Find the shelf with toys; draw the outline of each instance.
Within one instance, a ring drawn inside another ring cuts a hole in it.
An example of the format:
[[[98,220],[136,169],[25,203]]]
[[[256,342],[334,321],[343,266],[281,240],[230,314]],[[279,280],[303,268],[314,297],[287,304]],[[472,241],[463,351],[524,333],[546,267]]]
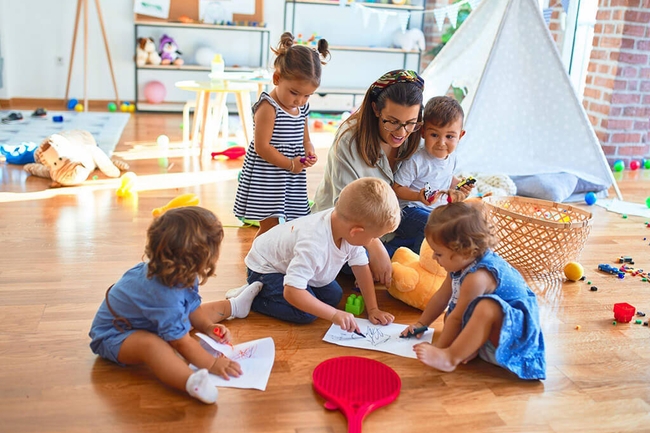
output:
[[[215,56],[222,58],[225,65],[222,70],[229,72],[256,72],[266,68],[269,60],[270,31],[263,22],[263,0],[255,0],[255,13],[251,15],[233,14],[226,20],[214,20],[214,24],[203,22],[208,15],[201,15],[198,0],[171,0],[169,15],[167,19],[154,18],[135,13],[134,25],[136,39],[136,49],[134,75],[135,91],[135,103],[138,111],[152,111],[181,112],[188,98],[188,93],[178,89],[174,84],[183,80],[207,80]]]
[[[331,57],[323,72],[321,86],[315,93],[321,97],[312,102],[312,110],[337,111],[348,111],[355,107],[359,96],[364,94],[367,87],[373,81],[368,78],[379,76],[391,69],[407,69],[420,70],[421,55],[425,49],[425,42],[422,30],[424,23],[424,0],[349,1],[343,5],[337,0],[286,0],[284,7],[284,28],[294,34],[298,43],[315,47],[321,37],[328,40]],[[353,74],[350,70],[350,65],[355,65]]]

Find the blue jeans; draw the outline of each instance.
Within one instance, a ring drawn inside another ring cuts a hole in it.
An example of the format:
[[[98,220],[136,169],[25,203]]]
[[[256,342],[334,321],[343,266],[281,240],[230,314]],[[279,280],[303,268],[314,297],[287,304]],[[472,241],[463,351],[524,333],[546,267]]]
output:
[[[266,274],[261,274],[248,269],[248,274],[247,281],[250,284],[256,281],[261,281],[263,286],[260,292],[254,299],[251,309],[256,312],[285,321],[301,324],[313,323],[318,317],[303,311],[290,304],[284,297],[284,285],[283,280],[285,275],[280,273]],[[325,303],[336,308],[340,302],[343,294],[342,287],[335,281],[332,282],[322,287],[314,288],[307,286],[306,290],[313,296]]]
[[[406,246],[418,254],[425,237],[424,230],[430,214],[432,210],[416,206],[407,206],[402,211],[402,218],[399,226],[395,233],[396,237],[385,245],[392,244],[401,244],[398,246]]]

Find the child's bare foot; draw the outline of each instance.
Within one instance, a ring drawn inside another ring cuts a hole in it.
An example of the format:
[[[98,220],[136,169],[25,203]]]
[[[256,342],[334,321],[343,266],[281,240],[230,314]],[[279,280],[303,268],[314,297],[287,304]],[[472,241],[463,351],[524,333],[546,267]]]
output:
[[[438,348],[428,343],[420,343],[412,347],[416,353],[418,359],[425,364],[442,371],[446,372],[450,372],[454,371],[457,365],[451,359],[448,349],[444,349]]]

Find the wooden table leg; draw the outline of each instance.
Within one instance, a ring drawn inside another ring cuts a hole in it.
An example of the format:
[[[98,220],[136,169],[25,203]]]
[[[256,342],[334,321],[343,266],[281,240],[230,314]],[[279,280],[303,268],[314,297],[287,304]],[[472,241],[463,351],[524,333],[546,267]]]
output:
[[[200,135],[201,133],[200,144],[200,159],[202,159],[203,155],[204,148],[205,142],[206,123],[209,106],[210,91],[203,91],[203,98],[202,102],[200,115],[201,119],[201,128]],[[197,111],[197,118],[199,113]]]
[[[245,147],[249,145],[253,138],[253,122],[251,100],[249,90],[236,91],[236,99],[239,117],[241,121],[246,142]]]
[[[203,101],[203,97],[204,91],[197,91],[196,102],[194,110],[191,143],[192,147],[198,146],[199,142],[200,122],[200,118],[199,113],[201,113],[201,105]]]

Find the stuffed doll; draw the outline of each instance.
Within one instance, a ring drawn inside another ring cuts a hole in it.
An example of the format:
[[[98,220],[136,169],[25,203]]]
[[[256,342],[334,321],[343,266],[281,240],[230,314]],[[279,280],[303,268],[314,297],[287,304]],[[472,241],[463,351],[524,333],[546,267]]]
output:
[[[97,167],[108,177],[116,178],[120,176],[120,170],[127,170],[129,165],[121,161],[112,161],[97,145],[93,136],[89,132],[81,130],[70,130],[51,135],[44,140],[34,153],[35,163],[25,165],[24,170],[33,175],[54,180],[51,186],[67,186],[78,185],[84,182]]]
[[[155,43],[152,37],[146,38],[142,37],[137,39],[136,56],[136,65],[140,67],[149,64],[154,65],[158,65],[162,62],[160,56],[156,50]]]
[[[391,283],[388,292],[397,299],[417,309],[424,310],[429,300],[441,286],[446,277],[447,273],[433,257],[433,253],[426,240],[422,243],[419,256],[408,248],[404,247],[398,248],[394,254],[392,260],[393,273]]]
[[[399,29],[393,34],[393,45],[398,48],[408,51],[422,51],[426,50],[425,37],[423,33],[420,29],[410,29],[403,32]]]
[[[182,53],[178,49],[178,47],[173,38],[169,37],[168,35],[164,34],[161,39],[159,44],[159,48],[161,59],[161,64],[166,65],[174,65],[178,66],[183,65],[184,61],[179,57]]]

